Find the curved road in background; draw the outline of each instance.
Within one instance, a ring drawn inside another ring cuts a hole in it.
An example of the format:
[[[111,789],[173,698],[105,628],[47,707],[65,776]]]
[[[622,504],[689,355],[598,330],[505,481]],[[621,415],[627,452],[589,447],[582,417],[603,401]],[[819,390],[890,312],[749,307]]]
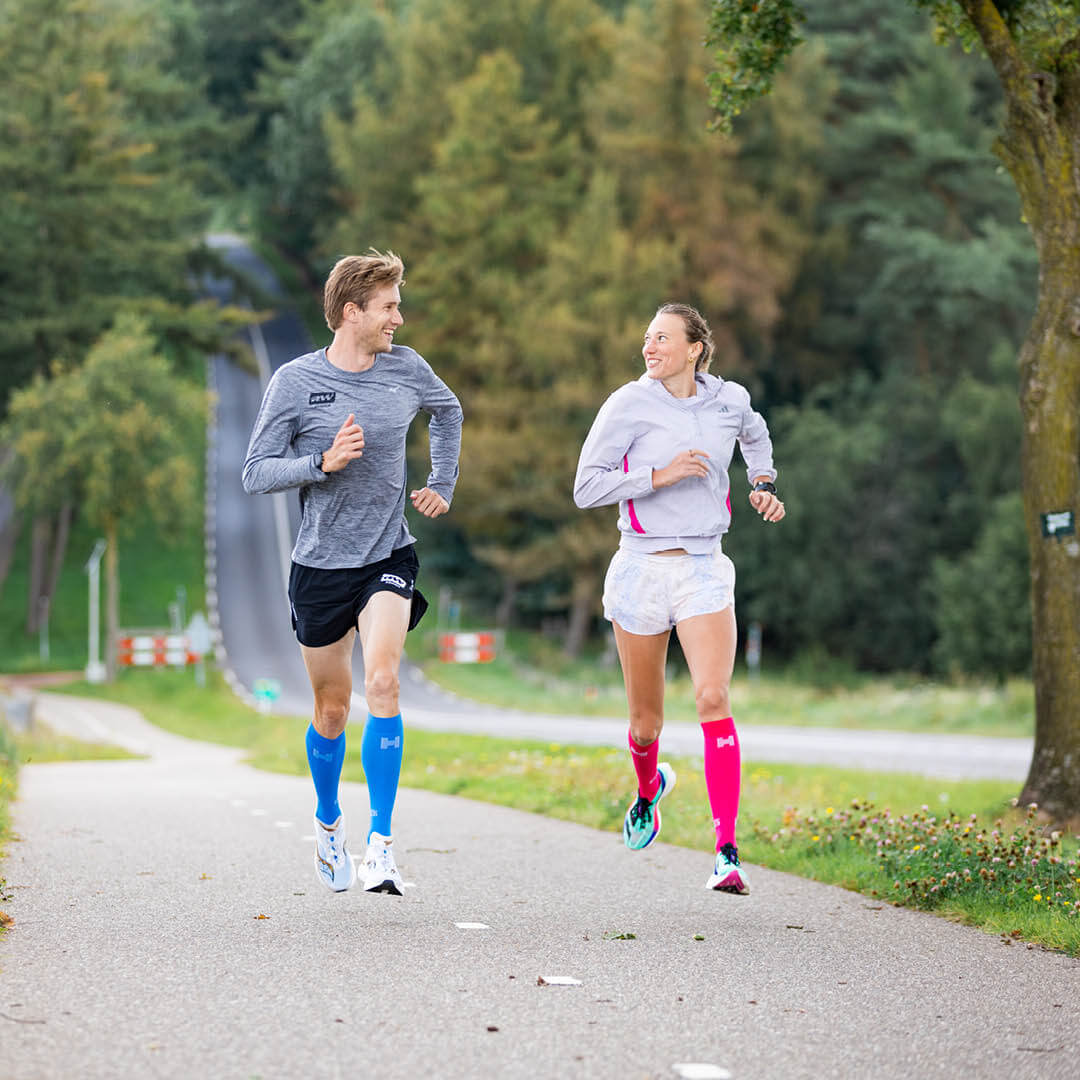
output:
[[[310,715],[313,698],[290,624],[286,588],[290,552],[300,519],[297,495],[247,496],[239,476],[265,381],[277,367],[314,347],[302,322],[282,292],[273,273],[238,236],[218,235],[209,240],[232,265],[282,302],[275,315],[249,332],[261,373],[252,376],[221,355],[211,360],[211,382],[217,394],[217,423],[208,449],[207,582],[210,622],[217,632],[218,659],[235,691],[249,701],[257,679],[276,679],[282,690],[274,711],[298,715]],[[740,741],[744,760],[835,765],[853,768],[925,774],[945,779],[996,778],[1022,782],[1032,755],[1032,739],[754,725],[740,725]],[[408,726],[591,745],[626,746],[626,720],[621,718],[546,716],[492,708],[461,700],[432,685],[414,665],[403,662],[401,698]],[[696,724],[667,723],[663,747],[670,754],[701,755],[701,734]],[[226,283],[212,283],[211,291],[221,299],[229,298]],[[355,650],[356,685],[362,686],[361,657]],[[356,708],[364,708],[363,700],[354,694]]]

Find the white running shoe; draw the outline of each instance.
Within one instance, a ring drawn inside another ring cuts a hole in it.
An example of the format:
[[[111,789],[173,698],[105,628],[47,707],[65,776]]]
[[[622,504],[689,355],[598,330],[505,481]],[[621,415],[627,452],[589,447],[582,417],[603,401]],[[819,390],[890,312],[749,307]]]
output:
[[[355,883],[356,877],[355,867],[347,848],[344,815],[339,815],[338,819],[330,826],[325,825],[315,816],[314,821],[316,844],[314,863],[318,879],[331,890],[337,892],[348,890]]]
[[[401,896],[403,885],[402,879],[396,866],[392,850],[392,838],[373,832],[370,837],[366,855],[363,863],[364,881],[363,889],[368,892],[383,892]]]

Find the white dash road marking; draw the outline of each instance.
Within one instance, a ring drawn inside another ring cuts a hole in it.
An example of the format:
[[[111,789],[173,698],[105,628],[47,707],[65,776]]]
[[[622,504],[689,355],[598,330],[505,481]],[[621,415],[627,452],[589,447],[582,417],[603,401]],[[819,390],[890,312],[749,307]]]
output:
[[[569,976],[549,976],[541,975],[538,980],[540,985],[567,986],[573,986],[582,985],[582,981]]]
[[[246,800],[236,799],[231,800],[231,805],[235,807],[243,807],[247,805]]]
[[[733,1074],[728,1070],[710,1063],[683,1063],[672,1065],[672,1069],[685,1080],[731,1080]]]
[[[263,809],[251,809],[251,816],[267,816],[267,811]]]
[[[276,828],[284,829],[293,827],[293,823],[290,821],[275,821],[274,824]]]
[[[491,928],[486,924],[474,922],[456,922],[455,926],[460,929],[479,930],[484,930]]]

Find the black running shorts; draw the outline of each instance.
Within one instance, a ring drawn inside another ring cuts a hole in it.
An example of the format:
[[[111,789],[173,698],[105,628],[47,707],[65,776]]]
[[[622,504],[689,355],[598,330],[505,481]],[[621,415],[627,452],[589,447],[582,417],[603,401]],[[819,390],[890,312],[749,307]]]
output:
[[[319,647],[335,643],[356,627],[358,616],[374,592],[389,591],[411,600],[409,631],[418,624],[429,604],[415,585],[420,563],[412,544],[393,551],[389,557],[364,567],[340,569],[322,569],[292,563],[288,588],[293,628],[301,645]]]

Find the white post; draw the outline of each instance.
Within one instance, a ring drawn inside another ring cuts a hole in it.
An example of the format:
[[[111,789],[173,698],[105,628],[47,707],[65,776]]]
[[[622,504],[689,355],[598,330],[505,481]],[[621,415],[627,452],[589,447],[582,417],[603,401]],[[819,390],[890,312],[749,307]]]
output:
[[[88,663],[85,672],[87,681],[91,683],[103,683],[106,677],[106,669],[100,658],[99,638],[100,622],[99,608],[100,590],[100,562],[107,545],[105,539],[98,539],[88,562],[85,568],[89,575]]]

